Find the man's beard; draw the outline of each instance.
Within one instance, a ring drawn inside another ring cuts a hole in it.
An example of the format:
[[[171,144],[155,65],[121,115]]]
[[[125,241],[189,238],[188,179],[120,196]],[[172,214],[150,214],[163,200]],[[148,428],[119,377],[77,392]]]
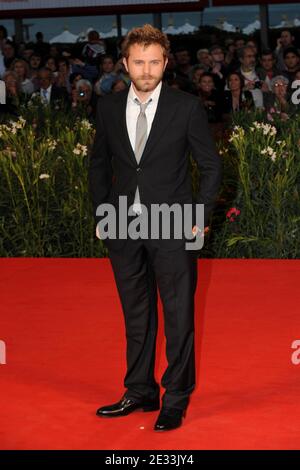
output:
[[[154,90],[162,78],[162,76],[158,77],[148,76],[141,76],[143,77],[139,77],[136,79],[131,79],[136,89],[141,92],[148,92]]]

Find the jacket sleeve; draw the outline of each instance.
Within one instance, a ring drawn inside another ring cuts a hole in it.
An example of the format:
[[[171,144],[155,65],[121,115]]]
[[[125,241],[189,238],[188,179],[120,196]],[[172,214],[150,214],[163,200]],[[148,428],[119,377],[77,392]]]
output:
[[[221,183],[222,171],[221,159],[217,152],[211,133],[205,111],[200,101],[195,100],[190,116],[188,130],[188,141],[192,152],[192,156],[197,164],[200,173],[199,190],[196,196],[196,202],[199,204],[204,204],[204,226],[208,226],[210,215],[214,207],[219,188]]]
[[[93,205],[93,213],[96,223],[102,218],[96,216],[96,211],[98,206],[103,203],[106,202],[112,186],[112,174],[113,174],[111,161],[111,157],[107,141],[107,137],[103,119],[101,107],[101,97],[97,103],[96,126],[96,134],[90,156],[88,173],[89,187],[90,192]]]

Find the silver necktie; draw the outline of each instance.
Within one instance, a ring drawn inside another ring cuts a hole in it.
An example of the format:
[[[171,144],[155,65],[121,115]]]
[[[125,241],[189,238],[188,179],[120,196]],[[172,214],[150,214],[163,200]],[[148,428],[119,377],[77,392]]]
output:
[[[151,101],[151,98],[147,103],[142,103],[135,97],[135,101],[140,107],[140,112],[137,119],[136,128],[135,151],[135,155],[137,163],[139,163],[145,147],[147,139],[147,118],[145,112],[148,105]],[[138,214],[142,213],[140,202],[139,188],[137,186],[134,201],[133,211]]]

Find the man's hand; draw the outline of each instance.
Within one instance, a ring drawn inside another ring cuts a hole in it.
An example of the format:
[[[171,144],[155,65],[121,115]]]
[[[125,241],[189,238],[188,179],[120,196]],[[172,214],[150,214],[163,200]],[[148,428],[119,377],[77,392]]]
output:
[[[98,224],[97,223],[96,230],[96,237],[101,240],[98,228]]]
[[[209,226],[206,226],[202,232],[201,230],[201,237],[204,237],[205,234],[209,232]],[[200,230],[198,226],[195,225],[192,230],[193,235],[195,236],[198,232]]]

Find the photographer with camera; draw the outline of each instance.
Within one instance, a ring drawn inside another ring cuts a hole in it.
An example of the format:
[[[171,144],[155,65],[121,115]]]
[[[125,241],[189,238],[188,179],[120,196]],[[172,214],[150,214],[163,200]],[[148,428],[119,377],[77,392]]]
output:
[[[246,46],[238,50],[238,57],[241,64],[239,70],[238,70],[243,77],[245,84],[245,89],[251,92],[254,103],[256,108],[263,108],[263,91],[268,91],[268,87],[260,80],[258,75],[256,71],[256,58],[255,53],[252,46]]]
[[[77,81],[75,86],[72,90],[72,110],[80,116],[94,119],[95,117],[97,102],[97,97],[93,91],[93,87],[90,81],[85,79],[82,79]]]

